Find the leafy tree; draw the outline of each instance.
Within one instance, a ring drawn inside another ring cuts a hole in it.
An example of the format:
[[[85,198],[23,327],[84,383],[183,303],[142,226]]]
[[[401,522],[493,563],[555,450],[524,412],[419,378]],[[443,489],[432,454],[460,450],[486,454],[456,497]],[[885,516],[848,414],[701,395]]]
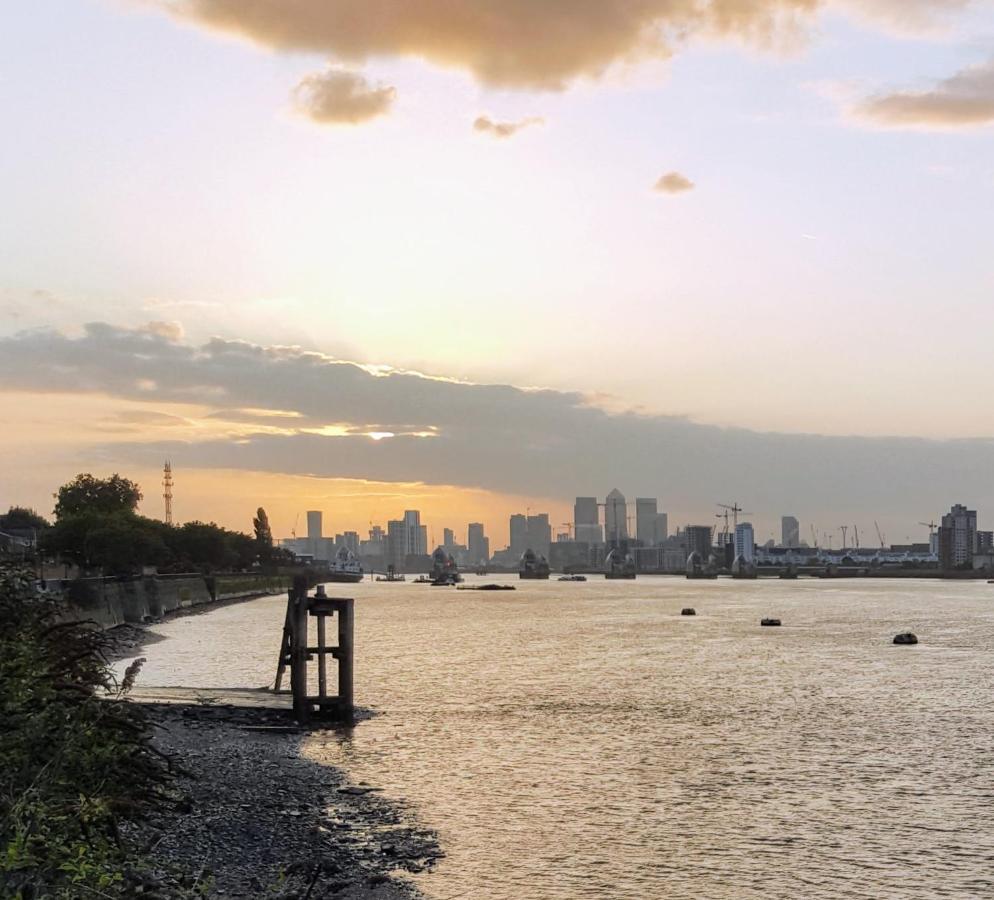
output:
[[[134,513],[142,497],[139,486],[134,482],[115,473],[110,478],[104,479],[97,478],[90,474],[84,473],[78,475],[70,482],[59,488],[55,510],[57,520],[69,516],[92,513],[108,514],[123,513]]]
[[[258,558],[261,563],[268,563],[273,555],[273,538],[267,514],[263,507],[259,507],[253,522],[254,532]]]
[[[33,509],[16,506],[11,506],[6,514],[0,515],[0,531],[17,530],[40,532],[49,527],[49,523]]]

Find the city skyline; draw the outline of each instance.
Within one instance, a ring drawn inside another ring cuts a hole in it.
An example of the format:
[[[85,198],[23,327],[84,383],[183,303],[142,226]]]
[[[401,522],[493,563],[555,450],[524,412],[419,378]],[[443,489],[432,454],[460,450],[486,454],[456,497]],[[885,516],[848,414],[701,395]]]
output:
[[[207,519],[240,529],[261,502],[282,534],[312,502],[341,510],[348,531],[402,508],[426,509],[427,525],[492,520],[497,540],[511,511],[546,508],[553,522],[571,520],[569,497],[616,485],[628,498],[660,497],[672,528],[707,519],[712,503],[748,497],[758,535],[778,535],[785,512],[826,531],[849,521],[903,540],[959,496],[984,515],[994,514],[994,415],[984,403],[994,270],[987,236],[994,230],[990,3],[937,0],[758,0],[727,6],[665,3],[548,6],[468,0],[457,23],[430,4],[405,4],[375,42],[375,4],[301,0],[276,31],[266,5],[208,0],[41,0],[12,8],[0,41],[9,75],[0,86],[12,139],[1,148],[0,397],[6,470],[0,500],[48,510],[52,487],[81,471],[129,473],[145,486],[147,512],[157,516],[161,460],[177,465],[176,520]],[[963,391],[939,378],[954,347]],[[498,52],[496,22],[516,52]]]

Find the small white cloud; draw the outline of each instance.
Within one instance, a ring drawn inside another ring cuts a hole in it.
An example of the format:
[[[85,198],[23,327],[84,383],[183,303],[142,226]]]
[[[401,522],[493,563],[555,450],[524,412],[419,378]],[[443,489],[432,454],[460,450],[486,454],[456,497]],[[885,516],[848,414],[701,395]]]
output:
[[[671,171],[662,175],[657,181],[654,186],[654,190],[658,192],[670,194],[677,194],[693,190],[695,186],[694,182],[681,173],[675,171]]]

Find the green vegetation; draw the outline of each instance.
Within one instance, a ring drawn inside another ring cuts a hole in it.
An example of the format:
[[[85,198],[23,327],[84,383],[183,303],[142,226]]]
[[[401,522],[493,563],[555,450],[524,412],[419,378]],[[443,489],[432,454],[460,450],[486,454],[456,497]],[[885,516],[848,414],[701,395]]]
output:
[[[80,623],[61,623],[55,603],[34,595],[31,569],[0,565],[0,754],[0,896],[17,900],[91,897],[122,898],[136,896],[147,867],[140,854],[121,836],[124,823],[176,802],[169,789],[169,763],[151,747],[148,723],[138,707],[100,698],[105,691],[122,698],[136,676],[140,663],[131,666],[119,684],[105,662],[107,636]]]
[[[288,555],[274,547],[268,519],[261,507],[253,521],[255,534],[251,536],[223,528],[215,524],[196,521],[174,526],[137,514],[137,506],[142,497],[139,485],[116,474],[102,480],[88,474],[81,474],[58,490],[54,525],[41,533],[40,548],[43,553],[74,563],[85,570],[111,575],[139,574],[144,566],[152,566],[161,572],[185,572],[244,571],[258,567],[271,568],[288,561]]]
[[[25,531],[41,532],[50,526],[48,522],[33,509],[23,507],[11,506],[6,514],[0,515],[0,531],[4,532],[13,531]]]

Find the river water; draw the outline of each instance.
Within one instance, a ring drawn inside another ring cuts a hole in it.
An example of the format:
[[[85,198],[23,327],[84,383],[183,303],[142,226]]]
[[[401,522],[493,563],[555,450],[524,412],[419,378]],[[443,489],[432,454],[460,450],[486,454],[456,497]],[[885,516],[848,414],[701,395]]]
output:
[[[524,582],[515,582],[516,593],[477,593],[403,583],[330,586],[332,595],[356,597],[356,699],[379,714],[345,734],[326,733],[308,738],[306,753],[408,802],[421,824],[436,828],[448,857],[417,882],[430,899],[567,900],[574,898],[957,898],[994,896],[994,586],[978,582],[818,580],[743,582],[641,577],[635,582]],[[165,623],[154,630],[172,638],[145,648],[144,685],[264,685],[272,676],[286,599],[276,596]],[[919,635],[918,647],[892,646],[893,634],[910,628]],[[783,619],[780,629],[758,626],[764,615]],[[696,607],[697,617],[681,617],[683,606]]]

